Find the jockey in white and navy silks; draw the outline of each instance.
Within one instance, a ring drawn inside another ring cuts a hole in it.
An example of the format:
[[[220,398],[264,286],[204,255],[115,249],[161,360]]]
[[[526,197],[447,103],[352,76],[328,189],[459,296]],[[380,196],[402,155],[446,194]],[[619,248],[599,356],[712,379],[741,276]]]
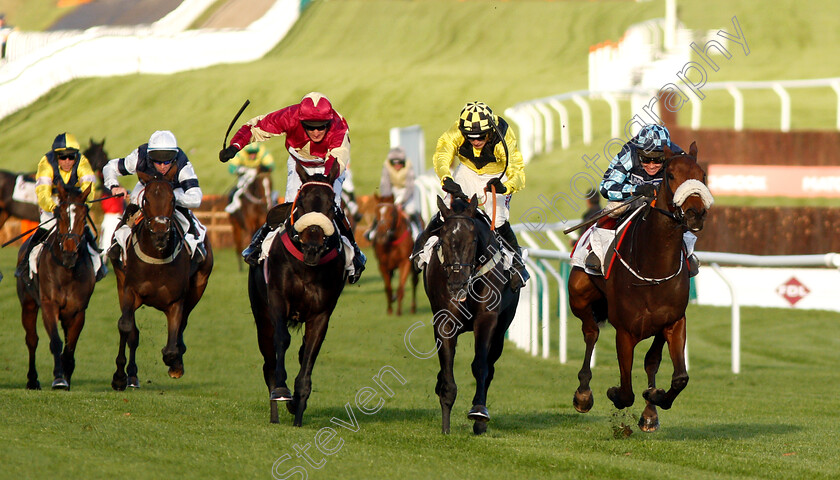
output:
[[[600,192],[608,201],[606,210],[612,210],[608,217],[603,217],[583,234],[572,255],[572,266],[588,267],[589,271],[601,269],[599,263],[587,252],[593,235],[599,237],[599,244],[607,244],[613,233],[607,233],[617,227],[614,219],[645,204],[645,198],[641,198],[623,207],[619,206],[626,200],[634,196],[650,198],[654,197],[664,176],[664,147],[668,147],[675,155],[685,152],[670,140],[670,134],[666,127],[655,124],[643,126],[638,134],[628,141],[611,161],[600,184]],[[689,257],[691,274],[696,276],[698,265],[697,257],[692,254],[696,237],[692,232],[684,232],[684,241]]]
[[[149,142],[138,147],[125,157],[110,160],[103,169],[104,185],[111,190],[112,194],[127,193],[119,184],[118,177],[143,172],[150,175],[165,174],[172,168],[178,169],[173,186],[176,206],[175,217],[185,235],[185,239],[192,255],[199,254],[198,260],[203,260],[205,253],[203,242],[206,234],[206,229],[195,217],[191,210],[200,206],[203,195],[194,169],[183,150],[178,147],[174,134],[169,131],[156,131],[151,136]],[[124,247],[131,230],[131,225],[123,224],[114,235],[114,241]],[[145,188],[143,182],[139,181],[131,193],[131,204],[140,205]]]
[[[666,144],[673,153],[683,153],[682,149],[671,141],[669,133],[666,127],[654,124],[643,127],[637,135],[623,146],[617,155],[613,158],[604,174],[600,187],[601,195],[610,202],[620,202],[637,194],[641,185],[650,184],[657,188],[662,181],[663,173],[661,162],[655,163],[664,154],[663,149]],[[653,163],[659,167],[644,166],[643,161],[648,164]],[[611,207],[608,202],[607,209]]]

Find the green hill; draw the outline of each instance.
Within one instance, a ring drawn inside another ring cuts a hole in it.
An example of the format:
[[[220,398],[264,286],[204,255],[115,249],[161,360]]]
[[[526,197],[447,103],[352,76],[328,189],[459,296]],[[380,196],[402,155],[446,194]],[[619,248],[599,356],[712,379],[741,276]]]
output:
[[[157,129],[172,129],[196,166],[206,193],[222,193],[232,181],[216,157],[229,121],[246,97],[252,104],[242,118],[263,114],[296,101],[309,90],[324,91],[350,123],[353,146],[353,167],[358,193],[370,193],[378,184],[380,164],[388,149],[388,128],[418,124],[425,128],[427,153],[432,153],[437,136],[451,124],[466,101],[481,99],[499,112],[518,102],[587,87],[588,46],[608,39],[617,41],[630,24],[664,15],[664,2],[424,1],[375,1],[312,2],[285,40],[262,60],[246,64],[218,66],[169,76],[141,75],[77,80],[61,86],[27,108],[0,121],[0,169],[31,170],[57,133],[67,130],[84,139],[105,137],[111,156],[124,156]],[[680,17],[691,29],[731,29],[731,17],[737,16],[750,43],[750,56],[734,56],[708,81],[826,77],[840,73],[835,62],[825,61],[838,43],[837,22],[840,4],[826,0],[806,2],[774,2],[771,9],[757,2],[720,0],[708,2],[679,2]],[[545,154],[527,167],[528,185],[513,205],[519,212],[540,193],[548,194],[582,168],[581,154],[596,151],[606,142],[607,107],[594,104],[596,125],[593,145],[585,148],[580,141],[575,108],[571,108],[572,149]],[[823,128],[833,128],[836,102],[829,88],[823,95],[801,106],[794,97],[794,127],[819,119]],[[754,99],[747,96],[747,126],[775,127],[778,99],[772,92]],[[731,120],[731,103],[725,97],[704,107],[704,124],[727,125]],[[281,139],[268,142],[279,158],[284,158]]]

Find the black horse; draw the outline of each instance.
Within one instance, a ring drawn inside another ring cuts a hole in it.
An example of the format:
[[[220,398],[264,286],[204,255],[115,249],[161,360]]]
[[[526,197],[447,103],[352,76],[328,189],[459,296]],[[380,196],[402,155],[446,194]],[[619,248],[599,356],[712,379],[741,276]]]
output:
[[[453,366],[458,335],[468,331],[475,331],[475,355],[472,364],[472,373],[476,380],[476,390],[468,416],[474,423],[473,429],[475,434],[485,433],[490,416],[486,406],[487,393],[495,371],[494,364],[502,354],[505,334],[515,314],[520,294],[509,289],[509,275],[504,271],[499,239],[491,230],[488,219],[477,212],[477,200],[474,195],[468,203],[455,199],[450,210],[439,196],[437,202],[444,222],[438,234],[440,240],[425,270],[424,284],[434,315],[434,330],[440,365],[435,391],[439,397],[442,410],[442,432],[450,432],[450,414],[457,395],[457,387],[454,379]]]
[[[338,163],[334,163],[328,175],[309,175],[298,165],[297,172],[303,183],[293,204],[279,205],[268,214],[268,223],[273,224],[285,219],[284,230],[278,233],[266,259],[257,267],[251,267],[249,271],[249,297],[257,328],[259,348],[264,358],[263,373],[270,395],[270,421],[278,424],[277,402],[287,402],[286,407],[294,416],[294,426],[300,426],[311,390],[311,375],[315,361],[327,331],[329,320],[345,284],[345,256],[336,224],[333,184],[339,173]],[[286,381],[285,355],[291,340],[289,329],[305,324],[303,340],[298,357],[301,369],[295,381],[294,395],[289,391]]]

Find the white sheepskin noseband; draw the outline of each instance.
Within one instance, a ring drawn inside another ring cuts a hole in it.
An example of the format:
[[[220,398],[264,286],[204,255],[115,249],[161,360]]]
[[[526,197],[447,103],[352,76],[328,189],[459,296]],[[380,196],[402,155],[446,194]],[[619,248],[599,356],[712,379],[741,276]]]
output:
[[[294,221],[294,229],[299,233],[303,231],[310,226],[318,226],[323,230],[326,236],[332,236],[335,232],[335,227],[333,222],[325,215],[319,212],[309,212]]]
[[[674,194],[674,204],[681,207],[688,197],[694,194],[698,194],[701,198],[706,209],[710,208],[714,202],[713,196],[707,186],[700,181],[695,179],[690,179],[683,182],[677,189]]]

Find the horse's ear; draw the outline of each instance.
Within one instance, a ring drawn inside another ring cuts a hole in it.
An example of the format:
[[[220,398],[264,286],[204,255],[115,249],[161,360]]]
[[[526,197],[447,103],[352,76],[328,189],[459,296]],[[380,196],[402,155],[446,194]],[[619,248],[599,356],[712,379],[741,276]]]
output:
[[[83,191],[82,196],[83,199],[87,199],[90,193],[92,187],[92,183],[91,185],[87,185],[89,186]]]
[[[468,215],[473,216],[478,206],[478,202],[477,195],[474,194],[470,199],[468,207],[466,211],[467,211]]]
[[[307,183],[310,179],[310,176],[300,162],[296,162],[295,170],[297,174],[301,181],[301,184]]]
[[[698,151],[696,143],[696,141],[693,141],[690,146],[689,151],[689,155],[690,155],[696,159],[697,151]]]
[[[669,158],[673,156],[674,155],[672,151],[667,144],[663,148],[664,156],[665,158]]]
[[[376,193],[374,193],[374,198],[376,202],[377,203],[381,203],[382,196],[381,198],[380,195]]]
[[[174,183],[178,172],[177,168],[171,168],[162,176],[165,178],[170,182]]]
[[[440,212],[444,219],[445,219],[451,214],[451,210],[448,208],[443,200],[439,195],[437,198],[437,205]]]
[[[328,183],[332,185],[339,176],[340,174],[340,165],[338,160],[334,160],[329,171],[327,173],[327,177]]]
[[[147,184],[152,178],[152,176],[141,171],[138,171],[137,174],[139,179],[143,184]]]

